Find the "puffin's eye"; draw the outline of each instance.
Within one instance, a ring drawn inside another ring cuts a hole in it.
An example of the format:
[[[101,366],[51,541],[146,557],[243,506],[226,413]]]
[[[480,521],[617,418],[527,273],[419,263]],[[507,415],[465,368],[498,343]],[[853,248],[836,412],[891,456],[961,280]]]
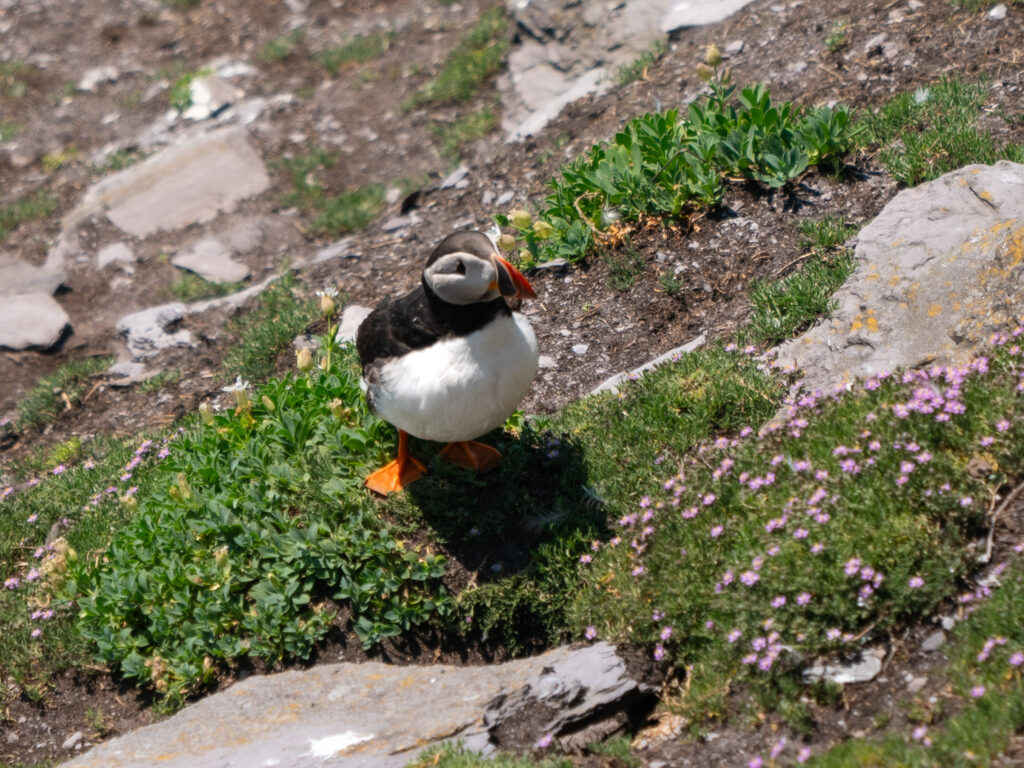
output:
[[[466,275],[466,267],[463,261],[460,259],[457,263],[456,272],[461,275]]]

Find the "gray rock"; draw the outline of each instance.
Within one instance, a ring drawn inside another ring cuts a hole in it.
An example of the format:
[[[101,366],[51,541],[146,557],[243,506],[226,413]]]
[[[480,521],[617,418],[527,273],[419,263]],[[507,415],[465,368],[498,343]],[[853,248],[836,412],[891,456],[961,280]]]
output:
[[[819,664],[806,668],[803,672],[804,680],[810,682],[820,680],[824,680],[840,684],[866,682],[874,679],[880,672],[882,668],[882,659],[874,652],[862,652],[855,661],[846,664],[832,663]]]
[[[232,258],[228,248],[218,240],[213,238],[204,238],[193,244],[187,251],[172,258],[171,262],[174,266],[194,272],[207,281],[222,283],[235,283],[246,279],[250,273],[249,268],[244,264]]]
[[[468,166],[463,164],[450,173],[442,182],[440,188],[443,189],[455,187],[467,177],[469,172]]]
[[[805,388],[826,390],[858,377],[867,377],[902,366],[910,368],[933,364],[942,366],[966,364],[993,331],[1015,325],[1013,315],[1024,303],[1024,166],[1004,161],[992,166],[969,166],[912,189],[902,190],[859,235],[856,250],[857,270],[837,293],[838,308],[832,319],[778,348],[778,363],[803,368]]]
[[[579,343],[572,346],[572,350],[575,354],[580,355],[586,354],[589,349],[589,345],[584,343]]]
[[[350,248],[352,241],[352,237],[346,237],[328,246],[318,250],[314,257],[313,262],[318,263],[341,257],[354,257],[350,252]]]
[[[126,244],[122,242],[117,242],[106,246],[97,253],[97,265],[100,270],[112,263],[130,263],[135,261],[135,255],[131,248]]]
[[[663,364],[674,360],[683,355],[691,352],[703,346],[706,340],[705,334],[701,335],[685,344],[670,350],[639,367],[629,372],[624,372],[611,376],[591,391],[591,395],[607,392],[618,394],[618,387],[629,378],[634,378]]]
[[[191,105],[182,113],[182,117],[195,121],[204,120],[216,115],[229,105],[237,102],[244,97],[244,92],[235,87],[220,77],[213,75],[194,79],[190,84]]]
[[[60,340],[70,325],[70,319],[64,310],[49,293],[36,292],[2,297],[0,301],[0,348],[19,350],[32,348],[49,349]]]
[[[62,749],[71,750],[78,746],[84,735],[81,731],[76,731],[67,738],[62,744]]]
[[[992,7],[987,14],[989,19],[998,20],[1002,20],[1006,18],[1007,14],[1007,6],[1003,2]]]
[[[937,630],[928,636],[922,643],[922,650],[929,653],[937,650],[945,643],[946,639],[945,631]]]
[[[563,258],[557,258],[539,264],[533,268],[533,271],[539,272],[546,271],[565,271],[568,267],[568,262]]]
[[[344,308],[336,335],[336,340],[340,343],[354,341],[359,327],[368,315],[373,311],[371,308],[355,304],[349,304]]]
[[[914,677],[907,683],[907,690],[912,693],[918,692],[924,688],[927,683],[927,678],[923,677]]]
[[[79,204],[65,219],[65,229],[70,228],[89,216],[102,212],[124,232],[142,239],[160,230],[175,230],[192,224],[210,221],[222,212],[233,211],[239,201],[262,192],[269,187],[270,180],[261,160],[248,142],[244,129],[231,127],[200,135],[181,144],[164,150],[137,164],[104,178],[91,187]]]
[[[6,254],[0,254],[0,296],[4,296],[31,293],[40,293],[53,294],[66,278],[64,271],[42,267],[37,267]]]
[[[549,369],[547,370],[557,369],[558,365],[555,359],[547,355],[541,355],[538,359],[538,367],[541,369]]]
[[[120,378],[125,377],[129,378],[138,376],[144,373],[146,367],[143,363],[127,360],[112,364],[107,370],[108,375]]]
[[[186,329],[173,330],[172,327],[185,317],[186,307],[181,301],[148,308],[122,317],[117,324],[118,332],[125,335],[128,349],[135,361],[153,356],[166,348],[194,345],[192,334]]]
[[[171,718],[103,743],[66,764],[66,768],[148,768],[157,764],[169,768],[246,768],[269,765],[285,768],[324,766],[352,768],[398,768],[410,762],[426,745],[454,738],[463,739],[469,747],[490,752],[508,743],[508,719],[523,715],[523,710],[549,733],[584,721],[596,711],[651,691],[649,686],[632,679],[612,646],[601,643],[579,649],[559,648],[542,655],[497,665],[456,667],[438,666],[404,667],[375,663],[321,665],[312,669],[249,678],[183,709]]]
[[[751,0],[686,0],[682,2],[673,2],[669,4],[669,10],[663,19],[661,27],[664,32],[669,33],[684,27],[692,27],[718,23],[747,5]]]
[[[943,629],[947,631],[952,631],[955,627],[956,623],[956,619],[951,615],[942,618],[940,623]]]
[[[728,55],[736,55],[743,51],[745,43],[742,39],[738,39],[729,42],[724,49],[724,53]]]
[[[77,85],[77,90],[81,91],[90,92],[95,91],[100,84],[111,83],[116,82],[119,76],[119,72],[116,66],[110,65],[106,65],[88,69],[81,77]]]

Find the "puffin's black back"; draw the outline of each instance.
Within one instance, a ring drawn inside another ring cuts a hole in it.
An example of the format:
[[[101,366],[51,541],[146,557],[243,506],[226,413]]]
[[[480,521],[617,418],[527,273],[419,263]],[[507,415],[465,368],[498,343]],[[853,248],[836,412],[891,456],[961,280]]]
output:
[[[445,337],[467,335],[481,328],[498,315],[512,313],[503,297],[489,302],[458,305],[442,301],[422,279],[420,287],[400,298],[383,302],[361,324],[357,333],[356,344],[365,376],[371,373],[368,369],[372,362],[402,355],[414,350],[427,347]],[[448,253],[465,252],[487,260],[494,251],[494,246],[485,234],[471,230],[461,230],[446,237],[430,254],[426,263],[426,268]]]

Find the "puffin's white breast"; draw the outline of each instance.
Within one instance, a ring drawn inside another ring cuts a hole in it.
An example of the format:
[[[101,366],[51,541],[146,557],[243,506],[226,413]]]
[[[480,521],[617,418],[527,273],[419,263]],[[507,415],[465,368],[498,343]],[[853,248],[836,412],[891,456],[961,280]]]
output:
[[[520,314],[498,316],[482,328],[466,336],[443,339],[429,346],[389,360],[382,368],[376,382],[369,387],[374,408],[380,416],[397,427],[419,438],[442,442],[471,440],[497,428],[506,420],[529,390],[537,370],[538,356],[536,340],[528,321]]]

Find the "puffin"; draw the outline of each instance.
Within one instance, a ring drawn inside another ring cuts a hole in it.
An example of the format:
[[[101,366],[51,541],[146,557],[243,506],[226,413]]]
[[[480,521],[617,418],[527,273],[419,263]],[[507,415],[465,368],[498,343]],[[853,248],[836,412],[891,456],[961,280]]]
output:
[[[439,455],[452,463],[484,474],[502,463],[499,451],[474,439],[502,425],[530,389],[538,368],[537,340],[527,318],[511,309],[506,300],[537,298],[533,288],[521,272],[499,255],[496,246],[485,233],[462,229],[445,237],[431,252],[422,271],[420,287],[396,299],[384,301],[369,314],[357,330],[356,347],[362,365],[363,387],[370,410],[399,430],[397,458],[366,477],[365,486],[383,496],[402,489],[426,472],[424,464],[408,453],[408,436],[447,444]]]

